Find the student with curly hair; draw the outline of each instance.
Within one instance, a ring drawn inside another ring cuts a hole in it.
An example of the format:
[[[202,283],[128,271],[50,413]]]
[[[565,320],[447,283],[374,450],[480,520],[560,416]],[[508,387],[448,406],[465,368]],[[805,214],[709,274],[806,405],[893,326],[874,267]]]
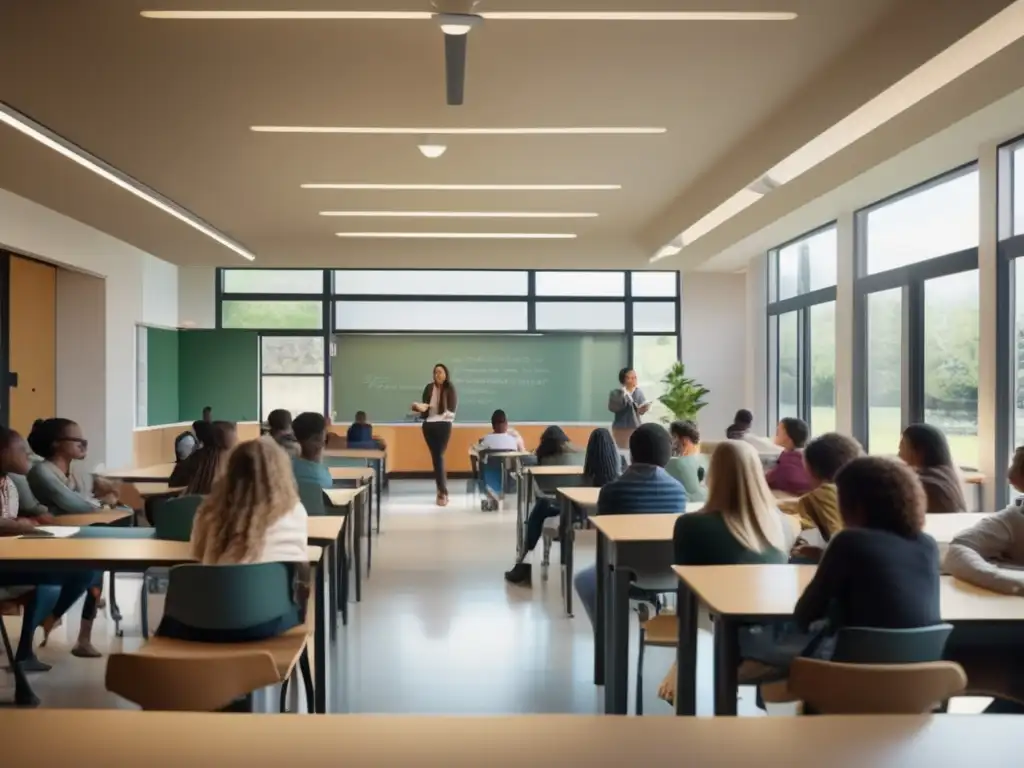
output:
[[[283,632],[298,624],[308,591],[310,571],[307,550],[308,528],[307,514],[299,498],[289,458],[283,449],[267,440],[257,439],[240,444],[229,456],[225,470],[197,510],[190,540],[192,556],[201,563],[211,565],[280,562],[292,564],[298,585],[295,614],[280,618],[265,626],[232,630],[222,636],[183,625],[172,618],[166,616],[158,630],[158,635],[208,642],[227,642],[263,639]]]
[[[806,423],[800,419],[788,417],[779,422],[776,433],[775,442],[783,451],[778,457],[778,463],[765,474],[770,489],[798,495],[806,493],[814,488],[814,483],[804,465],[803,451],[809,436],[809,429]]]
[[[810,492],[800,498],[796,506],[796,512],[803,530],[816,530],[826,544],[843,526],[839,510],[837,490],[834,482],[837,474],[845,465],[863,454],[860,444],[850,437],[836,433],[827,433],[809,442],[803,453],[804,465],[816,487]],[[793,554],[801,560],[815,562],[820,559],[821,549],[809,546],[802,539],[797,541]]]
[[[705,472],[700,451],[700,432],[695,422],[682,420],[671,423],[669,430],[673,441],[674,455],[665,467],[666,472],[683,485],[686,490],[688,501],[703,501],[707,495],[707,490],[703,482]]]

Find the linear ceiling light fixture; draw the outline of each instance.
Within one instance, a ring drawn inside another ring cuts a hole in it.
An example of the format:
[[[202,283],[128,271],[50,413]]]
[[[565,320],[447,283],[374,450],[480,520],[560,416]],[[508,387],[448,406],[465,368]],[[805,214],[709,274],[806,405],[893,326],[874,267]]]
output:
[[[577,235],[573,233],[532,233],[528,232],[510,233],[488,232],[374,232],[342,232],[336,233],[336,237],[345,238],[376,239],[476,239],[545,240],[576,239]]]
[[[698,11],[580,11],[484,11],[471,14],[487,20],[500,21],[569,21],[652,22],[677,21],[704,22],[771,21],[790,21],[797,18],[797,14],[792,12]],[[306,10],[284,11],[252,10],[144,10],[139,14],[146,18],[158,20],[272,20],[425,21],[434,19],[438,14],[422,11],[322,11]]]
[[[584,135],[659,135],[667,133],[667,127],[578,127],[480,127],[474,128],[440,127],[308,126],[257,125],[251,127],[252,132],[276,133],[371,135],[454,136],[489,136],[542,135],[546,136],[567,135],[577,136]]]
[[[450,211],[321,211],[319,215],[327,217],[378,218],[447,218],[488,219],[574,219],[597,218],[600,214],[593,212],[516,212]]]
[[[243,246],[190,212],[139,181],[124,173],[30,118],[5,103],[0,102],[0,123],[5,124],[49,148],[188,225],[251,262],[256,257]]]
[[[617,191],[622,189],[622,185],[616,184],[413,184],[363,183],[303,183],[300,188],[315,190],[386,191],[553,191]]]
[[[939,90],[999,52],[1024,37],[1024,0],[1017,0],[963,37],[792,153],[770,169],[762,176],[724,202],[682,233],[682,247],[688,246],[778,187],[789,182],[825,161]],[[649,261],[654,262],[672,255],[663,246]]]

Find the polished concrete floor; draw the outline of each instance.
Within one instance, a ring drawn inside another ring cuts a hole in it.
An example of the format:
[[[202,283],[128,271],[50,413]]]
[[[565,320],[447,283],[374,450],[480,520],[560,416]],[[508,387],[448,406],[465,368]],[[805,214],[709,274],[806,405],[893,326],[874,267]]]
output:
[[[514,559],[514,508],[498,513],[480,511],[477,501],[456,493],[449,508],[435,508],[430,484],[417,481],[395,481],[384,501],[382,534],[374,539],[373,568],[360,604],[352,606],[348,627],[340,629],[334,678],[336,712],[461,714],[480,713],[600,713],[603,690],[592,684],[593,645],[591,629],[582,608],[574,618],[566,618],[561,608],[556,547],[549,581],[543,581],[536,563],[532,588],[508,586],[502,576]],[[31,676],[33,686],[46,707],[111,707],[130,706],[104,689],[104,659],[76,659],[67,652],[77,631],[79,608],[74,607],[65,626],[57,630],[38,656],[55,666],[51,672]],[[140,644],[138,615],[141,578],[118,578],[118,597],[125,619],[125,639],[114,638],[112,623],[102,617],[93,633],[98,647],[105,652],[136,648]],[[652,648],[646,653],[644,715],[671,715],[670,707],[656,698],[657,687],[672,661],[673,650]],[[701,636],[698,706],[700,714],[712,714],[710,636]],[[583,533],[577,542],[577,568],[593,559],[593,535]],[[740,714],[757,715],[753,688],[741,689]],[[9,674],[0,678],[0,697],[9,701],[13,685]],[[158,621],[159,598],[151,598],[151,622]],[[17,621],[7,620],[9,631],[17,632]],[[452,490],[462,491],[465,484],[453,481]]]

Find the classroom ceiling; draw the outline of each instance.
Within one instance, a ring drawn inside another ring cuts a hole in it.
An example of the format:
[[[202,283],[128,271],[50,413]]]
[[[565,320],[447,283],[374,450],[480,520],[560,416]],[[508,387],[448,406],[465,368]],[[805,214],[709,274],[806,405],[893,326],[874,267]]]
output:
[[[0,13],[0,100],[178,203],[255,253],[254,266],[443,266],[644,267],[656,249],[790,153],[1006,6],[1010,0],[573,0],[522,2],[486,0],[478,9],[795,11],[793,21],[488,21],[469,35],[465,106],[445,104],[443,35],[432,21],[152,20],[139,15],[145,9],[431,10],[429,0],[310,0],[288,3],[271,0],[39,0],[5,4]],[[178,264],[249,265],[235,253],[13,130],[0,124],[0,186]],[[419,154],[416,136],[263,133],[250,130],[255,125],[494,128],[587,127],[665,127],[665,134],[614,136],[450,136],[444,156],[432,161]],[[437,184],[612,184],[617,191],[379,191],[302,189],[304,183]],[[334,234],[346,231],[576,233],[576,240],[445,240],[341,239]],[[319,211],[597,213],[591,218],[440,219],[323,217]],[[938,110],[913,129],[932,133],[957,118]],[[731,221],[714,233],[727,240]]]

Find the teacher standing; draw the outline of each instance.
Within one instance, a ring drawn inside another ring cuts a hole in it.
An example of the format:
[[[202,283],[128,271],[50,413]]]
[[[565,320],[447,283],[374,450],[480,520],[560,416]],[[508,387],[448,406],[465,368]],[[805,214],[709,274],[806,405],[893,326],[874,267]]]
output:
[[[456,390],[451,382],[448,369],[443,363],[434,365],[432,382],[425,387],[420,401],[412,404],[412,410],[420,414],[423,419],[423,435],[431,456],[437,493],[437,504],[445,507],[448,503],[448,493],[444,457],[449,441],[458,401]]]
[[[608,408],[614,415],[612,425],[612,433],[617,446],[623,450],[628,450],[630,436],[641,424],[641,417],[649,411],[650,405],[637,384],[637,374],[632,368],[624,368],[619,373],[619,379],[620,387],[611,391],[609,397]]]

